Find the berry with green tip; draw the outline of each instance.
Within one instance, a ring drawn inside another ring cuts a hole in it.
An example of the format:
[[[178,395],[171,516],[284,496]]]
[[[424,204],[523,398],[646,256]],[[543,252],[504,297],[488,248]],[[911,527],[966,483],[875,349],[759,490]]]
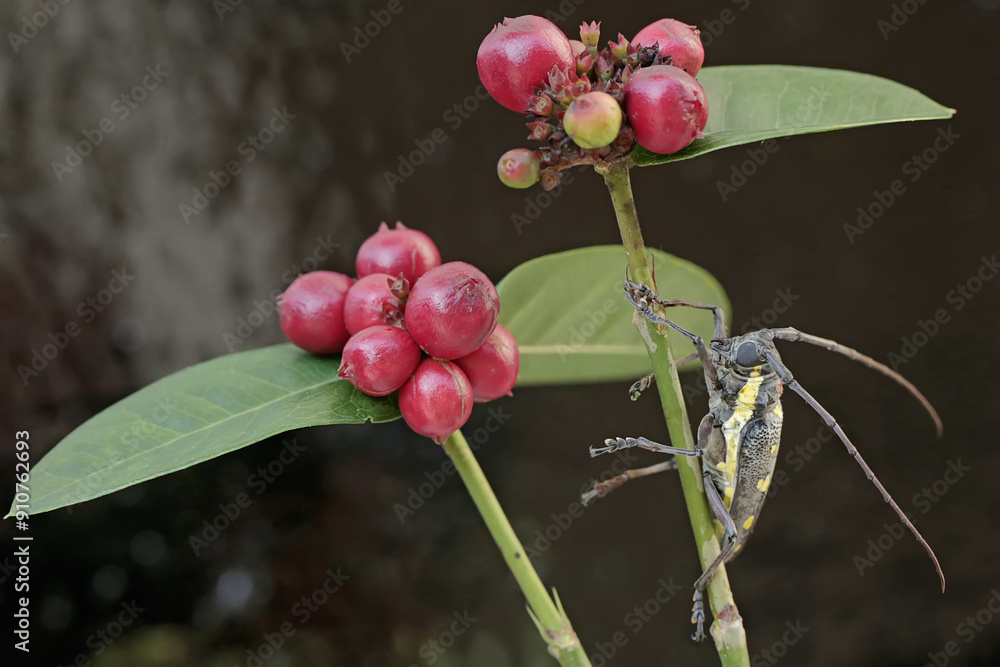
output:
[[[589,149],[602,148],[612,143],[618,136],[622,123],[622,111],[617,101],[609,94],[597,91],[588,93],[579,97],[572,102],[566,111],[563,120],[565,130],[575,143],[582,148]]]
[[[497,166],[497,172],[500,179],[504,184],[511,188],[522,189],[530,187],[538,181],[540,169],[540,161],[532,150],[521,148],[508,151],[501,156]],[[545,123],[545,127],[551,127]]]

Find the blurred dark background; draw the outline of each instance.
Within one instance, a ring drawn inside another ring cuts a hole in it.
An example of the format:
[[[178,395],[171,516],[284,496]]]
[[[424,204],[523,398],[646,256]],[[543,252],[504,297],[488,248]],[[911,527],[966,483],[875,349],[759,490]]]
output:
[[[960,112],[952,121],[887,126],[787,139],[743,187],[723,201],[717,186],[747,157],[744,147],[633,174],[647,242],[707,267],[729,291],[737,325],[764,314],[782,292],[797,297],[779,322],[842,341],[886,362],[941,308],[950,316],[901,368],[935,403],[947,425],[943,441],[907,394],[873,372],[819,350],[785,346],[783,354],[802,382],[840,419],[881,479],[935,547],[950,581],[943,596],[925,553],[909,536],[885,537],[894,516],[838,442],[817,446],[822,423],[799,399],[788,396],[780,464],[789,477],[771,499],[748,550],[728,569],[757,664],[922,666],[955,641],[951,665],[1000,665],[1000,622],[987,605],[1000,588],[996,370],[1000,280],[986,280],[971,299],[948,297],[997,252],[997,0],[877,2],[729,1],[655,3],[602,0],[460,3],[408,0],[358,53],[344,51],[387,2],[145,2],[5,2],[0,67],[0,327],[6,352],[0,365],[0,502],[12,499],[14,431],[30,429],[34,460],[88,417],[160,376],[230,351],[226,336],[321,245],[337,245],[321,268],[351,271],[356,247],[383,220],[400,220],[433,236],[445,258],[472,261],[496,279],[538,254],[619,240],[607,196],[597,175],[583,169],[532,225],[517,230],[512,220],[540,190],[512,191],[498,184],[494,165],[502,151],[525,144],[521,119],[492,102],[468,105],[467,119],[445,114],[478,90],[474,56],[482,38],[501,17],[545,13],[570,34],[582,20],[602,19],[605,39],[668,15],[702,26],[708,64],[783,63],[861,70],[905,82]],[[195,553],[189,541],[247,486],[248,476],[278,459],[282,437],[113,495],[33,519],[32,653],[0,660],[4,664],[134,666],[325,665],[551,665],[516,588],[458,479],[450,478],[402,525],[395,509],[444,462],[440,448],[397,424],[319,429],[291,434],[306,449],[211,544]],[[717,665],[714,648],[690,643],[688,587],[698,573],[690,528],[676,479],[646,479],[589,509],[566,529],[555,528],[585,483],[610,465],[586,456],[587,446],[610,434],[665,435],[655,399],[631,403],[624,384],[534,389],[474,411],[468,428],[484,426],[491,408],[504,411],[504,424],[478,449],[481,463],[547,583],[556,586],[595,665]],[[195,216],[179,210],[239,153],[242,141],[268,125],[276,108],[295,117]],[[843,228],[896,179],[905,179],[907,191],[852,244]],[[44,370],[24,383],[16,369],[71,320],[81,331]],[[438,127],[448,136],[413,174],[390,189],[384,176]],[[351,578],[304,622],[294,606],[339,568]],[[959,137],[913,182],[903,169],[948,127]],[[4,523],[0,599],[9,610],[13,592],[10,521]],[[685,589],[640,622],[634,613],[671,580]],[[105,305],[81,306],[108,287],[117,269],[135,277]],[[235,350],[281,341],[273,315]],[[859,577],[859,561],[880,539],[891,548]],[[102,141],[77,163],[66,151],[88,134]],[[22,22],[44,6],[59,9],[35,34]],[[266,643],[289,621],[297,630],[272,657]],[[600,649],[620,630],[629,641],[602,663]],[[119,99],[136,86],[146,86],[142,101]],[[691,399],[692,420],[702,413],[705,401]],[[135,616],[119,639],[116,619]],[[6,611],[3,650],[12,656]]]

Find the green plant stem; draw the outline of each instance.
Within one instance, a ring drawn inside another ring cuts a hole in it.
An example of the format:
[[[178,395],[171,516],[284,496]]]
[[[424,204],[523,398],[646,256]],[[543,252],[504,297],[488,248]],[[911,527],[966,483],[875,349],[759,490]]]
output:
[[[456,431],[444,442],[444,449],[450,457],[511,571],[528,601],[529,611],[548,645],[550,653],[565,667],[590,667],[590,662],[558,600],[553,601],[530,561],[467,442],[460,431]]]
[[[649,354],[672,446],[694,450],[695,444],[668,338],[657,326],[640,318],[637,323]],[[612,199],[632,280],[655,287],[643,240],[631,187],[629,172],[631,165],[626,159],[596,167],[604,177]],[[724,667],[749,667],[749,658],[744,628],[731,591],[726,571],[723,565],[708,584],[708,597],[715,620],[710,629]],[[704,492],[700,459],[693,457],[677,457],[679,474],[703,570],[713,561],[720,551],[712,517]]]

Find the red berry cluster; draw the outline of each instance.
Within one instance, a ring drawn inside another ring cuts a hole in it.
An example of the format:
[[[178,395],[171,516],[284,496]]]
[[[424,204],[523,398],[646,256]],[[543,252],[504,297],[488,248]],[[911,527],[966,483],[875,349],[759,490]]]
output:
[[[508,187],[527,188],[540,180],[545,189],[552,189],[560,182],[560,170],[582,164],[598,164],[629,153],[636,143],[656,153],[676,153],[701,136],[709,115],[704,88],[694,79],[704,62],[704,49],[697,28],[672,19],[662,19],[640,30],[630,43],[622,34],[599,52],[600,23],[581,24],[580,41],[570,40],[553,23],[541,17],[528,15],[502,21],[481,43],[476,61],[481,81],[494,99],[509,109],[529,114],[529,139],[545,142],[540,150],[516,149],[504,153],[498,164],[498,176]]]
[[[384,222],[376,233],[361,245],[356,260],[357,281],[337,272],[316,271],[298,277],[278,300],[282,330],[291,342],[312,354],[343,354],[338,374],[367,395],[383,397],[399,390],[399,406],[403,419],[415,431],[440,443],[469,419],[473,402],[486,402],[510,393],[519,371],[519,351],[512,333],[498,323],[499,300],[496,288],[485,274],[464,261],[441,264],[440,253],[429,236],[398,223],[392,230]]]

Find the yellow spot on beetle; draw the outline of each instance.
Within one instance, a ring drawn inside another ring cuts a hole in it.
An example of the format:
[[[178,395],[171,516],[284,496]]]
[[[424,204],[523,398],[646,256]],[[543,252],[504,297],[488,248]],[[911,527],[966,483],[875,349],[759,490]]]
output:
[[[755,519],[755,515],[751,515],[744,523],[743,526],[745,530],[749,530],[753,523]]]
[[[772,445],[771,450],[770,448],[770,453],[773,454],[775,453],[778,447],[778,445]]]
[[[758,490],[762,492],[766,492],[769,487],[772,477],[771,473],[765,478],[758,481],[757,486]]]
[[[744,544],[738,544],[734,549],[734,554],[739,552],[742,549],[743,545]]]

